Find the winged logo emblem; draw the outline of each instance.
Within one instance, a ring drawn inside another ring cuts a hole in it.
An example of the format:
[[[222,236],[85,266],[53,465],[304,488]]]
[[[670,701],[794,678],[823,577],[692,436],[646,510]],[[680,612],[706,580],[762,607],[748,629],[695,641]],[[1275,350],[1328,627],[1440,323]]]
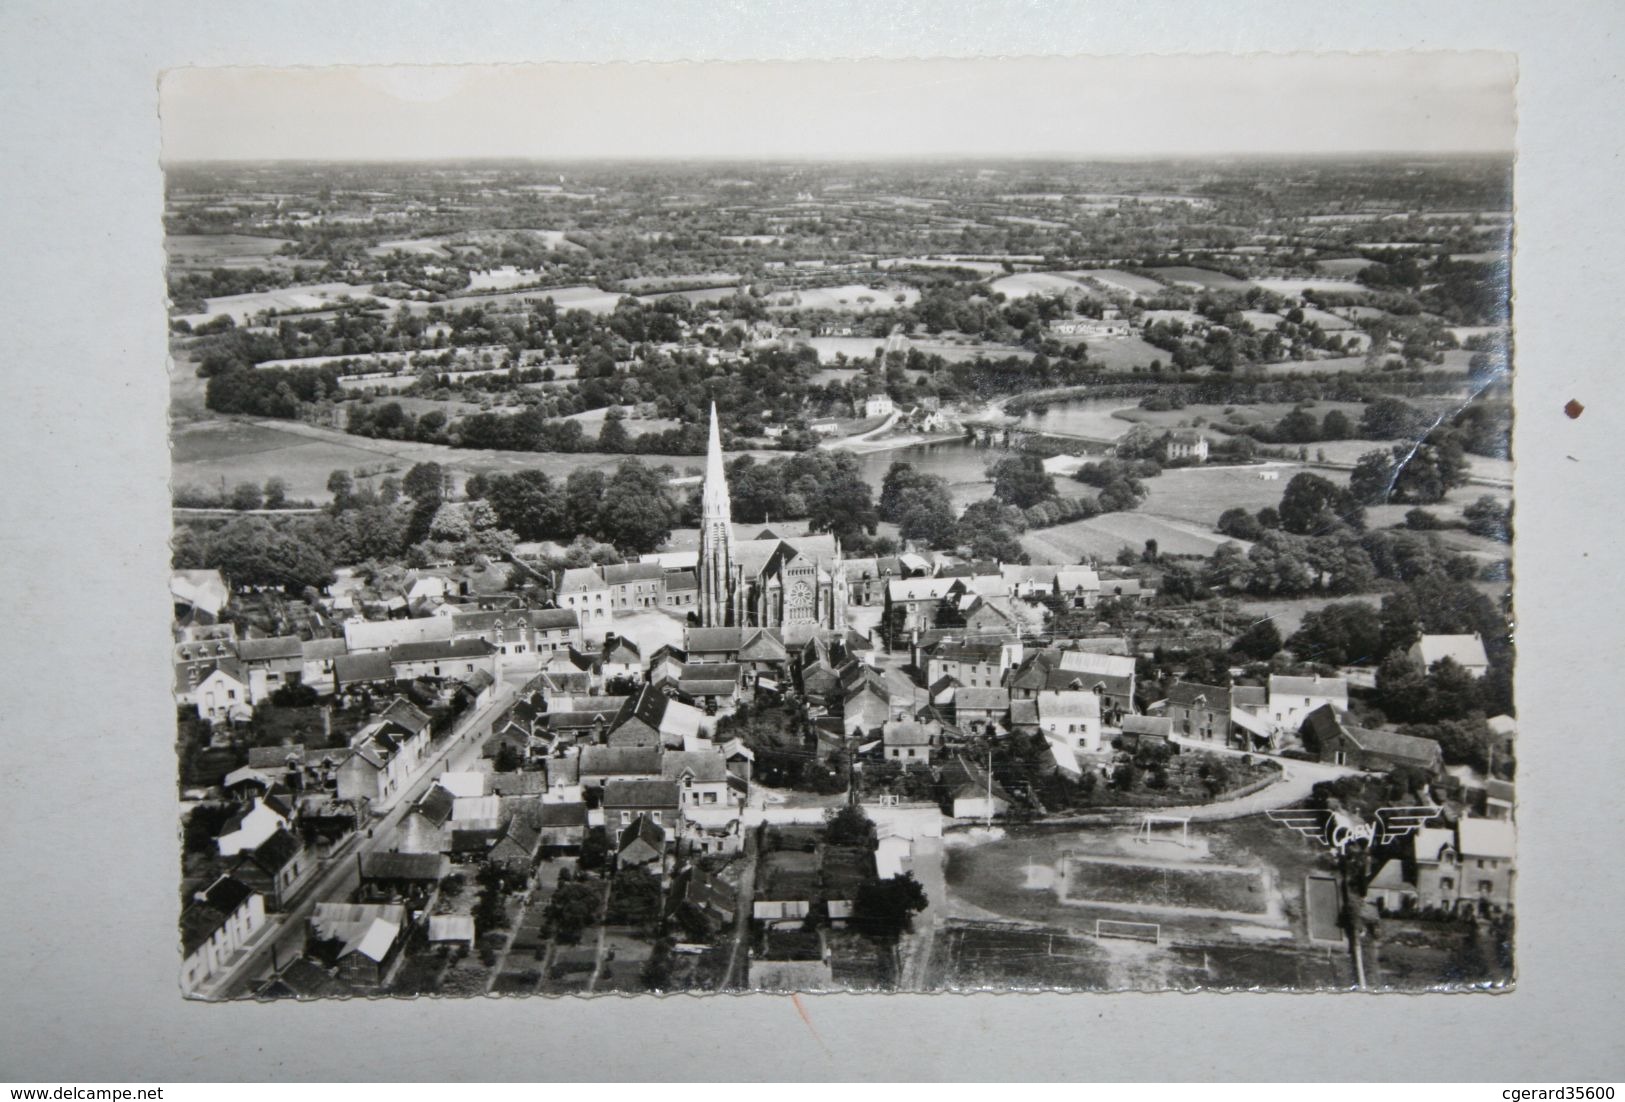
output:
[[[1320,842],[1342,855],[1350,845],[1362,842],[1366,844],[1387,844],[1409,835],[1440,814],[1441,808],[1424,806],[1378,808],[1374,814],[1375,822],[1362,822],[1349,813],[1327,809],[1283,809],[1266,811],[1266,815],[1273,821],[1297,832],[1310,840]]]

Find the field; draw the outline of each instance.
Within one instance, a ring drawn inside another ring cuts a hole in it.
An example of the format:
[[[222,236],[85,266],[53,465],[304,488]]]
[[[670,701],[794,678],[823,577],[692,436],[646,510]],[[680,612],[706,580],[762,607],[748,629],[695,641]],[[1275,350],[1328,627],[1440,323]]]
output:
[[[1314,323],[1327,332],[1346,330],[1354,328],[1353,323],[1342,317],[1317,308],[1305,307],[1302,311],[1305,321]]]
[[[1196,267],[1177,266],[1152,269],[1153,274],[1165,283],[1189,286],[1194,288],[1232,292],[1245,291],[1251,288],[1252,283],[1231,276],[1225,273]]]
[[[1159,476],[1145,481],[1149,496],[1136,513],[1181,521],[1212,530],[1221,511],[1238,506],[1254,512],[1266,506],[1278,506],[1286,485],[1294,476],[1307,468],[1302,465],[1277,462],[1259,466],[1178,468],[1165,471]],[[1279,473],[1279,480],[1267,481],[1258,476],[1265,470]]]
[[[1143,276],[1111,269],[1090,269],[1067,273],[1080,277],[1090,279],[1104,286],[1108,289],[1135,295],[1153,295],[1163,290],[1163,285],[1154,280]]]
[[[768,306],[773,309],[798,308],[812,310],[816,309],[855,313],[894,309],[901,305],[912,305],[920,299],[918,289],[898,285],[877,290],[861,284],[849,284],[835,287],[811,288],[780,292],[772,296]],[[902,295],[903,303],[896,301]]]
[[[1124,546],[1139,552],[1148,539],[1155,539],[1163,553],[1210,556],[1224,542],[1235,542],[1244,549],[1251,545],[1196,530],[1196,525],[1138,513],[1115,513],[1046,528],[1030,530],[1021,536],[1022,545],[1036,562],[1069,563],[1089,558],[1111,560]],[[1220,507],[1210,500],[1208,507],[1211,511]]]
[[[1361,285],[1348,280],[1320,277],[1290,277],[1288,278],[1263,278],[1252,281],[1258,286],[1273,293],[1285,296],[1297,296],[1308,290],[1360,294],[1365,290]]]
[[[1065,890],[1068,901],[1083,903],[1143,905],[1147,907],[1203,910],[1262,915],[1268,910],[1265,878],[1259,870],[1230,867],[1202,867],[1188,864],[1138,863],[1100,858],[1074,856],[1066,860]]]
[[[326,482],[331,470],[364,468],[370,472],[391,470],[398,478],[418,462],[439,462],[452,472],[458,484],[474,471],[507,474],[523,469],[537,469],[561,479],[577,468],[613,469],[625,456],[596,453],[545,453],[452,448],[413,442],[375,440],[294,422],[276,424],[211,420],[176,428],[173,434],[173,476],[175,483],[218,488],[223,479],[228,489],[242,480],[262,483],[274,474],[288,482],[290,498],[327,500]],[[702,456],[638,456],[648,467],[669,463],[679,470],[702,465]]]
[[[1167,363],[1168,353],[1146,342],[1138,336],[1131,336],[1086,339],[1089,362],[1100,364],[1109,370],[1124,371],[1148,367],[1155,359]]]
[[[370,287],[336,282],[303,285],[275,290],[207,299],[202,313],[180,316],[194,326],[221,315],[229,315],[240,325],[256,314],[266,311],[298,311],[319,310],[333,305],[335,301],[345,296],[357,299],[374,297]]]
[[[628,434],[633,437],[680,428],[682,423],[675,419],[646,418],[642,419],[626,418],[622,423]],[[608,407],[602,407],[569,416],[565,419],[579,421],[589,436],[596,436],[600,431],[607,417]]]
[[[1030,272],[1007,276],[992,283],[992,290],[1005,294],[1008,298],[1015,299],[1034,294],[1050,294],[1084,293],[1093,296],[1098,293],[1083,284],[1078,280],[1063,273],[1043,272]]]
[[[1315,261],[1315,266],[1318,270],[1334,276],[1352,276],[1371,265],[1372,261],[1362,258],[1349,258],[1325,259]]]
[[[166,236],[165,244],[169,262],[179,267],[250,267],[263,263],[263,258],[270,256],[289,243],[288,239],[240,234],[181,234]]]
[[[1243,426],[1275,423],[1295,408],[1292,403],[1260,403],[1244,405],[1191,404],[1180,410],[1154,411],[1132,406],[1114,412],[1113,416],[1124,421],[1144,424],[1161,429],[1170,429],[1210,426],[1221,423]],[[1364,404],[1356,402],[1317,401],[1307,410],[1319,420],[1332,410],[1340,410],[1357,425],[1364,412]],[[1217,429],[1209,429],[1210,436],[1218,436]]]
[[[834,362],[837,356],[844,355],[849,359],[864,358],[873,358],[878,350],[883,350],[888,339],[884,337],[871,337],[819,336],[806,339],[806,343],[817,352],[819,364]]]
[[[979,357],[998,359],[1013,357],[1025,360],[1031,360],[1036,353],[1028,349],[992,342],[979,341],[962,344],[946,340],[934,340],[909,338],[908,344],[910,348],[919,350],[922,354],[939,356],[946,361],[952,363],[973,360]]]

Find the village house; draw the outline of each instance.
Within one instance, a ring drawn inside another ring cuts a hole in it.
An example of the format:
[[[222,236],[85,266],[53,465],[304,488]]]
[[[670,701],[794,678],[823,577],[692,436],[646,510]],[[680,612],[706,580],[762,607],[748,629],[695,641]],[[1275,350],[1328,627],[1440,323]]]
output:
[[[1437,774],[1443,770],[1442,752],[1438,743],[1431,739],[1405,735],[1394,731],[1362,728],[1347,724],[1329,703],[1320,707],[1305,718],[1299,732],[1305,749],[1325,763],[1351,766],[1365,770],[1387,770],[1401,766],[1419,769],[1430,774]]]
[[[697,575],[692,569],[665,570],[664,583],[665,607],[684,612],[692,611],[696,605],[699,587]]]
[[[737,912],[738,891],[715,874],[697,866],[691,866],[679,875],[668,896],[668,914],[691,940],[708,942],[716,939],[722,931],[732,926]]]
[[[176,643],[173,650],[173,662],[175,673],[174,691],[177,705],[195,707],[197,703],[196,691],[202,680],[223,660],[232,663],[235,672],[235,635],[233,626],[226,624],[206,629],[211,633],[202,637],[185,639]]]
[[[684,650],[689,663],[737,663],[744,640],[744,629],[737,627],[689,627],[685,634]]]
[[[253,800],[250,806],[234,815],[223,824],[216,838],[217,852],[223,857],[229,857],[257,847],[278,830],[289,826],[290,809],[278,799],[261,797]]]
[[[321,694],[331,694],[336,690],[335,661],[348,653],[347,646],[342,637],[306,640],[301,644],[302,658],[300,682]]]
[[[363,689],[379,688],[392,685],[396,679],[395,670],[388,651],[368,651],[359,653],[346,653],[333,659],[334,693],[354,692]]]
[[[630,824],[636,815],[645,815],[657,826],[675,828],[681,819],[682,791],[678,782],[665,780],[638,780],[617,778],[608,780],[603,787],[602,804],[606,826],[617,831]]]
[[[379,717],[358,731],[351,742],[349,754],[337,768],[337,797],[348,800],[366,800],[376,803],[388,802],[411,784],[428,750],[431,738],[429,717],[403,698],[397,698]]]
[[[1512,905],[1515,877],[1516,827],[1508,820],[1462,818],[1453,829],[1424,827],[1414,836],[1417,905],[1451,910],[1505,908]]]
[[[538,818],[539,845],[541,852],[550,856],[565,856],[579,853],[588,829],[588,816],[586,804],[580,801],[568,802],[543,802]]]
[[[196,712],[199,718],[214,724],[229,722],[245,722],[252,717],[251,691],[247,677],[234,659],[222,659],[198,682],[194,692]]]
[[[983,727],[1004,722],[1011,706],[1010,690],[1002,687],[979,687],[963,686],[953,692],[953,717],[956,725],[967,730],[975,726]]]
[[[607,618],[610,607],[610,588],[597,567],[567,568],[559,574],[555,589],[555,601],[562,608],[577,612],[581,622],[601,621]]]
[[[347,621],[342,625],[347,650],[351,656],[370,651],[388,651],[396,646],[432,642],[449,642],[453,636],[453,618],[449,616],[433,616],[414,619],[358,620]]]
[[[952,817],[959,819],[987,819],[1005,816],[1015,801],[1013,797],[981,766],[960,756],[953,762],[953,768],[944,771],[943,781],[948,789]]]
[[[241,881],[229,876],[221,876],[202,892],[182,911],[180,922],[183,957],[181,983],[183,991],[191,993],[228,966],[265,923],[264,896]]]
[[[177,620],[202,616],[210,620],[218,619],[220,613],[230,602],[231,590],[220,571],[215,569],[178,569],[171,572],[171,592]]]
[[[1231,702],[1229,689],[1195,682],[1177,681],[1169,687],[1164,712],[1170,720],[1172,733],[1177,736],[1200,739],[1228,745],[1231,735]]]
[[[308,877],[319,867],[297,836],[284,828],[280,828],[254,848],[241,852],[229,874],[264,896],[272,910],[282,910]]]
[[[609,592],[609,607],[614,611],[663,607],[665,603],[665,569],[658,563],[639,562],[603,566],[599,568],[603,581]]]
[[[1302,677],[1271,675],[1268,686],[1268,703],[1270,718],[1281,727],[1296,729],[1311,712],[1328,705],[1340,712],[1348,711],[1348,681],[1344,678]]]
[[[746,796],[743,780],[731,776],[722,752],[714,749],[695,751],[668,750],[661,756],[661,779],[677,783],[683,808],[743,806]]]
[[[439,853],[379,852],[374,851],[360,854],[358,898],[364,901],[405,902],[414,908],[421,908],[451,870],[450,861]]]
[[[628,698],[629,702],[609,728],[607,739],[610,746],[620,748],[683,748],[688,741],[698,736],[702,728],[703,714],[700,709],[669,697],[652,686],[645,686],[635,698]]]
[[[505,831],[488,852],[486,860],[515,874],[528,874],[535,866],[540,856],[542,832],[539,826],[527,822],[525,816],[515,815],[508,819]]]
[[[451,818],[455,797],[441,784],[433,784],[412,807],[400,822],[397,845],[398,852],[413,854],[418,853],[438,854],[448,852],[450,847],[450,830],[448,824]]]
[[[927,631],[935,626],[938,612],[944,600],[955,598],[967,588],[962,579],[917,577],[891,581],[887,583],[884,618],[883,622],[893,627],[894,637],[917,631]]]
[[[337,968],[339,980],[355,988],[368,989],[382,985],[404,945],[408,921],[407,909],[401,904],[322,902],[317,904],[311,918],[307,944],[318,956],[330,956]],[[325,952],[319,943],[327,944]]]
[[[1476,634],[1422,635],[1407,652],[1410,659],[1420,672],[1427,673],[1439,662],[1448,658],[1476,679],[1487,675],[1489,664],[1481,637]]]
[[[1087,609],[1094,608],[1098,602],[1101,587],[1100,578],[1096,571],[1082,567],[1063,567],[1055,571],[1053,583],[1055,596],[1065,601],[1070,607]]]
[[[658,746],[639,747],[585,746],[579,750],[579,783],[586,788],[603,788],[610,780],[657,780],[663,778],[662,751]]]
[[[1065,740],[1074,750],[1086,753],[1097,753],[1101,750],[1102,728],[1101,699],[1092,692],[1081,690],[1045,691],[1038,692],[1036,699],[1039,730],[1048,738]]]
[[[1166,445],[1168,461],[1194,460],[1205,463],[1209,456],[1209,443],[1206,437],[1198,432],[1187,430],[1180,430],[1169,434]]]
[[[648,815],[639,814],[618,831],[616,861],[617,868],[630,868],[660,863],[665,855],[668,834],[662,826]]]
[[[929,766],[932,758],[933,738],[931,731],[925,726],[911,719],[887,722],[882,728],[882,751],[885,761],[898,763],[906,768]]]
[[[287,684],[298,684],[304,665],[303,644],[298,636],[282,636],[273,638],[239,640],[237,644],[237,657],[242,669],[248,677],[252,701],[256,704]]]
[[[501,672],[501,659],[496,647],[481,638],[403,644],[390,648],[389,655],[395,679],[405,681],[421,678],[459,678],[480,670],[496,678]]]

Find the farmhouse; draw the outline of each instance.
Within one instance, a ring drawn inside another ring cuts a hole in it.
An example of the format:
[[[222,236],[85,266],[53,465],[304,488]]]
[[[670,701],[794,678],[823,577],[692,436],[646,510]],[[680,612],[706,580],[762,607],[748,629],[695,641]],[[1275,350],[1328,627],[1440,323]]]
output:
[[[1385,770],[1400,766],[1418,768],[1435,775],[1443,768],[1442,750],[1436,741],[1391,731],[1360,728],[1345,723],[1329,703],[1309,714],[1302,723],[1300,733],[1304,746],[1322,762],[1338,765],[1348,765],[1367,770]]]
[[[1426,673],[1437,663],[1448,658],[1475,678],[1482,678],[1488,671],[1489,664],[1481,637],[1475,633],[1452,635],[1422,635],[1410,649],[1408,655],[1412,662],[1421,672]]]

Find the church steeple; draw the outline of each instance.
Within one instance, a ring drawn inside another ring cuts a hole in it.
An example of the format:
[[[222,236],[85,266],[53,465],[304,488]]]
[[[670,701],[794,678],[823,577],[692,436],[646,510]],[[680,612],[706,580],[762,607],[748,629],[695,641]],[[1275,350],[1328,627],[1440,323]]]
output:
[[[724,466],[716,408],[713,401],[710,411],[710,427],[706,468],[702,492],[701,538],[698,566],[699,576],[700,619],[703,626],[728,626],[734,585],[731,557],[732,530],[731,525],[731,507]]]

